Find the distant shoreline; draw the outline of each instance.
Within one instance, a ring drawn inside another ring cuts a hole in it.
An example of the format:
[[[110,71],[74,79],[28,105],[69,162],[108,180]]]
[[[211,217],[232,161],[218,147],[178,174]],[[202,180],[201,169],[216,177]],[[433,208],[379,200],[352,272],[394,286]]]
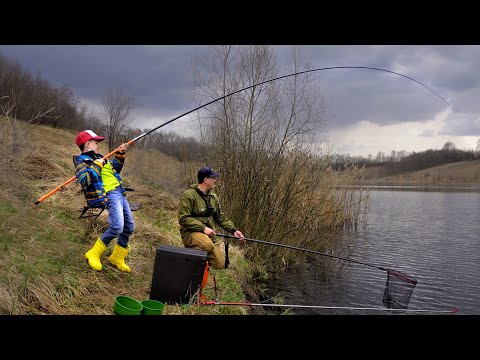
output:
[[[403,190],[426,191],[436,191],[440,190],[451,191],[478,192],[480,192],[480,184],[477,183],[473,184],[423,184],[405,183],[383,182],[356,182],[353,186],[363,187],[367,189],[380,190]]]
[[[464,161],[452,163],[448,163],[412,172],[408,172],[397,174],[386,175],[382,168],[373,168],[365,169],[363,180],[358,180],[359,184],[382,186],[413,186],[456,187],[463,187],[480,186],[480,160],[475,160],[471,161]]]
[[[436,184],[428,183],[403,182],[392,182],[384,181],[386,182],[378,181],[372,181],[366,182],[357,183],[365,186],[382,187],[394,187],[398,186],[407,187],[451,187],[472,188],[480,188],[480,183],[440,183]]]

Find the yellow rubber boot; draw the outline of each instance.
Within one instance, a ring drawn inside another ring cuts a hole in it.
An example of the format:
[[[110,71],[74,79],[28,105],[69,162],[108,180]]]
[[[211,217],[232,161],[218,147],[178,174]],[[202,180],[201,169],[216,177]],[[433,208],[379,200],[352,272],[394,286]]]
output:
[[[117,266],[118,269],[125,272],[129,272],[131,271],[130,267],[125,264],[124,260],[128,253],[128,249],[122,247],[117,244],[116,244],[114,248],[114,250],[111,255],[108,259],[112,264]]]
[[[93,269],[98,271],[102,270],[102,265],[100,260],[100,256],[107,250],[107,246],[101,241],[100,237],[99,237],[94,245],[89,251],[85,253],[85,257],[88,261],[88,263]]]

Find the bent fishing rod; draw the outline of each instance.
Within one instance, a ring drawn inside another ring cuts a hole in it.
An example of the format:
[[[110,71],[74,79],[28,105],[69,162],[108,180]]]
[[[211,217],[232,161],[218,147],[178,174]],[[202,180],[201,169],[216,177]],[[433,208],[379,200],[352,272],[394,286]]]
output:
[[[328,254],[316,251],[298,247],[260,240],[248,238],[242,238],[247,241],[269,245],[277,246],[285,248],[297,250],[320,255],[326,256],[347,261],[379,269],[387,272],[406,282],[411,284],[416,285],[417,281],[413,278],[405,274],[398,271],[392,269],[374,265],[343,257]],[[242,241],[240,238],[233,235],[230,235],[218,233],[216,235],[226,238],[230,238]]]
[[[360,66],[336,66],[334,67],[329,67],[319,68],[297,72],[277,77],[245,87],[213,100],[207,103],[197,107],[178,116],[144,133],[127,142],[128,146],[132,144],[136,141],[168,124],[204,107],[240,92],[264,84],[288,77],[295,76],[307,73],[319,71],[341,69],[361,69],[379,71],[390,73],[406,78],[419,84],[433,93],[442,100],[455,111],[457,110],[451,105],[441,96],[429,87],[417,80],[403,74],[388,70],[374,67]],[[75,180],[76,176],[74,176],[40,198],[34,203],[37,205],[57,192],[62,189],[67,185]],[[120,149],[120,145],[119,147],[106,155],[101,159],[105,159],[111,156]]]

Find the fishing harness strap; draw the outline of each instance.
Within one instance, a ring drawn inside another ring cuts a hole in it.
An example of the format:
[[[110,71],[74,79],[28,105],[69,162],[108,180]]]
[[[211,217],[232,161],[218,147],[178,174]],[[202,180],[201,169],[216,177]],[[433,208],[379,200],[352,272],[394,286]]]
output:
[[[213,215],[213,210],[214,210],[210,203],[210,200],[200,189],[196,188],[195,189],[205,202],[207,211],[205,214],[201,215],[193,214],[192,212],[191,216],[194,217],[209,217]],[[224,240],[225,261],[225,269],[228,268],[229,264],[229,259],[228,252],[229,244],[228,240]]]

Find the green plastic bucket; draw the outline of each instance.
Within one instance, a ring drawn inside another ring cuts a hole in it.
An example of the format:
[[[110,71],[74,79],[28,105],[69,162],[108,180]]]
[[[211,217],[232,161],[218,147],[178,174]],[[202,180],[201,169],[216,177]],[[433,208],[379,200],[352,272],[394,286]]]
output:
[[[114,313],[118,315],[141,315],[143,307],[140,302],[130,297],[126,296],[117,296],[115,300]]]
[[[150,300],[143,300],[141,304],[142,304],[143,308],[142,313],[144,315],[160,315],[163,313],[164,307],[164,303],[154,300],[148,299]]]

